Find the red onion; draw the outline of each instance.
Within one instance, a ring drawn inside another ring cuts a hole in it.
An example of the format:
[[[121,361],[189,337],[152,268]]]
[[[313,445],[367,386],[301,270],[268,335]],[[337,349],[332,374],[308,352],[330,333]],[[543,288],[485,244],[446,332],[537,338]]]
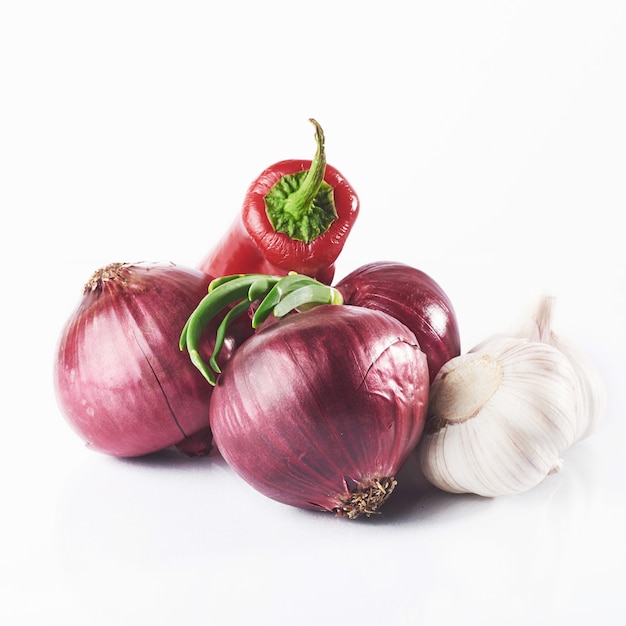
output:
[[[96,271],[85,286],[82,298],[62,331],[54,371],[54,383],[60,408],[68,422],[91,449],[119,457],[140,456],[175,445],[188,455],[204,454],[210,449],[211,441],[208,414],[212,389],[176,345],[180,331],[199,300],[206,294],[210,278],[199,271],[170,264],[134,264],[114,263]],[[237,342],[232,336],[226,339],[222,359],[226,360]],[[208,331],[214,334],[215,324]]]
[[[375,262],[363,266],[355,270],[334,286],[341,293],[346,304],[382,311],[394,317],[406,325],[415,335],[428,360],[431,383],[442,365],[460,353],[460,337],[458,323],[451,301],[441,287],[429,276],[416,268],[397,262]]]
[[[359,307],[328,304],[288,316],[264,327],[238,349],[217,378],[210,409],[211,426],[219,452],[238,474],[261,493],[283,503],[306,509],[330,511],[349,518],[375,513],[393,490],[398,472],[420,438],[424,425],[429,385],[427,361],[413,334],[406,326],[387,314]]]

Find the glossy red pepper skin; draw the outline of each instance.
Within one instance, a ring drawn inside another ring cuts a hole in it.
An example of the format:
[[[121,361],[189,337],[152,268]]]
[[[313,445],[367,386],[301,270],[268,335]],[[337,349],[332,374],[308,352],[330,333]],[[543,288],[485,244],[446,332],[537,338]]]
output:
[[[287,234],[274,231],[266,212],[265,197],[269,191],[283,176],[309,170],[312,164],[312,160],[285,160],[272,165],[261,173],[248,189],[241,212],[223,237],[199,265],[199,269],[212,276],[259,273],[263,274],[284,275],[292,271],[310,276],[329,285],[334,276],[334,264],[341,251],[358,215],[359,209],[359,199],[353,188],[338,170],[327,163],[323,180],[332,187],[337,217],[327,230],[309,243],[290,238]]]

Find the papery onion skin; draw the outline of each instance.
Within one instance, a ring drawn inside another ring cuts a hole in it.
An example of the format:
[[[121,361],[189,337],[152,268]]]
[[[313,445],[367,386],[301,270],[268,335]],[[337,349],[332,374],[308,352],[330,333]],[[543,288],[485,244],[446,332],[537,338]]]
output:
[[[289,316],[262,329],[236,351],[217,380],[211,404],[211,426],[218,449],[230,466],[258,491],[280,502],[305,509],[330,511],[352,517],[343,507],[353,493],[380,480],[393,479],[418,442],[424,427],[429,385],[427,361],[412,332],[395,319],[381,312],[355,307],[320,305],[311,310]]]
[[[180,331],[199,300],[206,294],[211,278],[197,270],[171,264],[137,264],[113,263],[95,273],[87,285],[80,301],[63,328],[59,342],[53,376],[58,403],[65,418],[90,449],[117,457],[135,457],[155,452],[174,445],[189,456],[206,454],[210,450],[212,437],[208,419],[212,389],[177,346]],[[223,352],[223,362],[229,357],[237,342],[230,337]],[[207,333],[207,354],[210,354],[210,341]],[[211,325],[207,332],[214,334],[215,326]]]
[[[394,317],[406,325],[415,335],[428,360],[431,384],[443,364],[460,354],[461,344],[458,321],[451,300],[435,280],[421,270],[399,262],[382,261],[366,264],[356,269],[335,285],[342,295],[346,304],[382,311]]]

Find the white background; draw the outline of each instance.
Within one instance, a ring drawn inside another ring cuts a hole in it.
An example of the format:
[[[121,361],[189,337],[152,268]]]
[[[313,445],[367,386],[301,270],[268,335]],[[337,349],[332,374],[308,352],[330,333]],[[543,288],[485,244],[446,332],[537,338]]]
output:
[[[158,626],[168,624],[269,625],[335,623],[408,625],[489,624],[625,624],[624,539],[626,286],[622,217],[626,206],[626,2],[564,2],[398,2],[340,1],[293,2],[41,1],[4,2],[0,10],[0,177],[2,280],[2,352],[0,622],[13,625]],[[192,461],[168,453],[143,460],[117,460],[86,450],[59,413],[52,388],[52,367],[57,337],[93,270],[112,261],[165,260],[195,266],[231,222],[250,183],[264,167],[284,158],[311,158],[314,148],[311,116],[325,129],[328,160],[358,189],[362,211],[338,265],[337,278],[366,262],[385,259],[407,262],[427,272],[442,285],[456,306],[465,351],[490,334],[515,328],[542,292],[558,296],[554,328],[587,350],[603,372],[609,390],[607,414],[596,433],[567,452],[564,471],[526,494],[493,500],[444,494],[423,484],[412,461],[404,470],[400,486],[379,517],[353,522],[294,509],[266,499],[237,478],[218,456]]]

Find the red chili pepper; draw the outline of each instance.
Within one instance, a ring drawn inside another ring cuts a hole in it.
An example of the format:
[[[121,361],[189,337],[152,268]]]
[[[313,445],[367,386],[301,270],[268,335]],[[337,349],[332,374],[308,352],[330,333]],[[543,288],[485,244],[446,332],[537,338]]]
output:
[[[329,284],[334,276],[334,264],[358,215],[359,201],[356,193],[340,172],[326,163],[323,131],[317,121],[310,119],[316,130],[315,135],[317,150],[313,160],[287,160],[276,163],[262,172],[249,188],[241,211],[230,228],[199,266],[202,271],[214,277],[254,273],[283,275],[292,271],[310,276]]]

